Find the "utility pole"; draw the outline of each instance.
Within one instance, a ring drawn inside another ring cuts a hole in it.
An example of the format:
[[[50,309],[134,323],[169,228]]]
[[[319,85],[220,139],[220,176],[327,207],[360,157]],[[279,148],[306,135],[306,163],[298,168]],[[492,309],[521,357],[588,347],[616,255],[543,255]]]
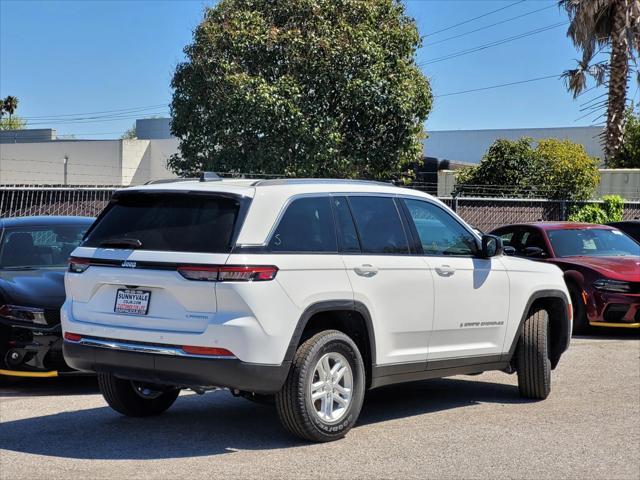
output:
[[[66,186],[68,183],[68,163],[69,157],[66,153],[63,158],[64,172],[64,185]]]

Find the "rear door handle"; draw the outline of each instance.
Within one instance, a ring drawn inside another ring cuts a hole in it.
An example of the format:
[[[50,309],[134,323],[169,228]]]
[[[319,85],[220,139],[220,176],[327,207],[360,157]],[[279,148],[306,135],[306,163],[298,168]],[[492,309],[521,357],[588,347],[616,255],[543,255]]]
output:
[[[456,270],[448,265],[443,265],[435,268],[436,271],[440,276],[447,277],[454,275],[455,271]]]
[[[375,276],[378,272],[377,268],[370,264],[363,264],[363,265],[356,267],[354,267],[354,271],[357,275],[365,277],[371,277]]]

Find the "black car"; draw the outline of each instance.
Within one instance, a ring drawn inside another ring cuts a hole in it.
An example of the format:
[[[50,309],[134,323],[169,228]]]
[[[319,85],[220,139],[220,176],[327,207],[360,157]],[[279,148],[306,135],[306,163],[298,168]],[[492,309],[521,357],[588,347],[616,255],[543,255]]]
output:
[[[65,365],[61,349],[60,309],[65,299],[64,278],[68,257],[81,241],[84,234],[95,219],[87,217],[46,216],[0,219],[0,374],[16,376],[54,376],[71,369]]]
[[[640,243],[640,220],[631,220],[627,221],[614,222],[607,224],[614,227],[622,231],[630,237],[634,239]]]

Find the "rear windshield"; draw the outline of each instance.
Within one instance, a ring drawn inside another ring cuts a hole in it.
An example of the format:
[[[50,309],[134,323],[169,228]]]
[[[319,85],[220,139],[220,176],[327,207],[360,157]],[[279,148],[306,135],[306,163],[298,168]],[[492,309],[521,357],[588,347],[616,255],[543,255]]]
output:
[[[219,196],[184,194],[144,194],[124,194],[113,200],[85,240],[83,246],[94,247],[211,253],[228,253],[231,249],[231,244],[240,208],[240,200],[232,198]]]

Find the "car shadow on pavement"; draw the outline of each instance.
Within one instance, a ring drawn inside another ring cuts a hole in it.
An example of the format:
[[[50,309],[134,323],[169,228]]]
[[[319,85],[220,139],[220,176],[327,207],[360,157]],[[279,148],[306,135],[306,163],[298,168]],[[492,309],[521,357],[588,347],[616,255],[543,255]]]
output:
[[[0,449],[33,454],[80,459],[160,459],[204,456],[222,454],[242,450],[263,450],[295,447],[307,445],[287,434],[279,424],[275,408],[256,404],[240,398],[234,398],[226,392],[216,392],[201,396],[193,394],[182,395],[173,407],[162,416],[146,418],[127,418],[119,415],[107,407],[72,410],[74,397],[51,397],[50,402],[60,402],[61,413],[39,416],[0,423]],[[399,418],[425,414],[487,402],[498,403],[520,402],[515,386],[478,381],[457,379],[443,379],[386,387],[368,393],[359,424],[368,425]],[[14,398],[2,405],[3,413],[21,399]]]
[[[0,398],[17,397],[52,396],[69,395],[83,395],[99,393],[96,377],[91,375],[74,376],[47,378],[30,378],[0,377]]]

